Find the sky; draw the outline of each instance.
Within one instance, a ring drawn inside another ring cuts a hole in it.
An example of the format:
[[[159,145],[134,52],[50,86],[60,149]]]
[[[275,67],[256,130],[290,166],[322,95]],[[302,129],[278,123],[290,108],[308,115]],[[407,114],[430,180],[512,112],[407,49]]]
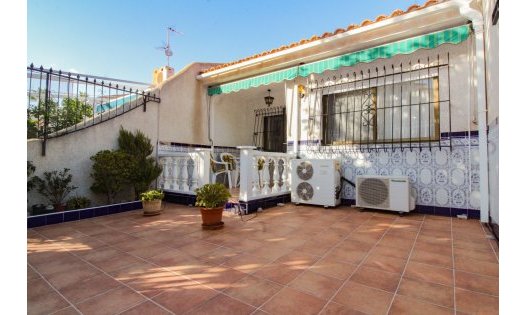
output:
[[[388,1],[372,0],[328,0],[324,1],[298,0],[239,1],[229,0],[151,0],[147,1],[129,0],[89,0],[27,0],[27,63],[61,70],[148,83],[152,81],[152,70],[167,64],[163,50],[156,49],[166,43],[166,28],[170,26],[182,33],[170,35],[170,42],[174,55],[169,62],[176,71],[193,62],[229,62],[317,35],[343,28],[352,23],[358,24],[366,18],[373,20],[379,14],[389,14],[397,8],[404,9],[415,3],[423,4],[426,0],[392,0]]]

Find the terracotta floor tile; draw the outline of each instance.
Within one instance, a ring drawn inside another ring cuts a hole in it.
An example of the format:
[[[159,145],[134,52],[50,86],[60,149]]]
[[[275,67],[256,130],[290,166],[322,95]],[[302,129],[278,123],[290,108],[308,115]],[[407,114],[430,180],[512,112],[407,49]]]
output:
[[[457,287],[455,294],[457,311],[466,313],[471,314],[498,314],[499,310],[499,298],[492,296],[478,293],[466,290]]]
[[[223,263],[223,265],[246,273],[252,273],[260,269],[265,265],[271,262],[272,260],[267,258],[246,254],[241,254],[236,256],[235,256],[228,260]]]
[[[306,269],[312,265],[319,260],[319,256],[312,255],[297,251],[292,251],[287,254],[282,256],[275,261],[275,263],[280,263],[292,267],[296,269],[302,269],[302,270]]]
[[[343,248],[349,250],[367,251],[371,250],[372,247],[373,249],[374,244],[357,240],[353,239],[347,239],[340,244],[335,248]]]
[[[293,249],[286,247],[273,245],[275,246],[264,246],[257,248],[253,250],[247,251],[248,254],[264,258],[268,258],[269,259],[274,260],[291,252],[292,250]]]
[[[376,289],[351,281],[350,281],[344,285],[344,286],[334,298],[334,302],[344,305],[352,309],[370,314],[386,314],[393,296],[393,294],[388,292]]]
[[[43,280],[41,278],[37,278],[27,282],[27,314],[47,314],[56,311],[60,310],[69,306],[70,304],[65,300]]]
[[[216,266],[212,267],[206,268],[200,273],[192,274],[187,276],[197,281],[202,284],[217,290],[224,290],[229,288],[231,284],[247,276],[245,273],[238,271],[234,269],[222,266]]]
[[[430,283],[417,280],[407,279],[409,278],[403,278],[400,284],[399,291],[398,289],[397,294],[411,297],[420,299],[431,303],[449,308],[454,308],[454,292],[453,287]]]
[[[65,308],[56,312],[51,313],[54,315],[78,315],[82,314],[78,312],[74,307],[70,306],[70,307]]]
[[[178,314],[183,313],[189,310],[219,294],[219,292],[217,291],[199,284],[193,284],[181,289],[180,288],[169,290],[153,298],[154,301],[162,305],[171,311]]]
[[[409,257],[410,252],[410,248],[405,249],[390,247],[380,245],[373,247],[370,253],[372,255],[379,255],[397,258],[407,260]]]
[[[452,248],[451,244],[441,244],[431,243],[423,241],[417,240],[416,244],[415,242],[414,250],[422,250],[448,256],[452,256],[453,251]]]
[[[365,313],[354,310],[342,305],[332,302],[331,302],[318,314],[323,315],[366,315]]]
[[[156,304],[149,301],[146,301],[120,314],[123,315],[146,315],[144,314],[151,315],[166,315],[173,314],[157,305]]]
[[[220,294],[209,300],[201,305],[195,309],[191,310],[188,314],[205,314],[203,315],[212,314],[240,314],[238,315],[246,314],[250,314],[256,309],[252,306],[251,306],[222,294]]]
[[[469,258],[492,263],[498,263],[497,257],[496,256],[493,250],[485,250],[483,251],[470,249],[460,248],[456,248],[455,247],[454,252],[455,257],[460,257]]]
[[[177,249],[186,254],[191,255],[195,257],[199,257],[202,256],[219,248],[219,246],[217,245],[202,241],[195,241],[193,242],[188,244]]]
[[[33,279],[40,278],[40,276],[31,266],[27,265],[27,279],[28,281]]]
[[[331,249],[331,245],[335,245],[337,242],[332,243],[334,244],[328,244],[323,241],[315,239],[311,239],[306,242],[301,246],[299,246],[296,250],[304,252],[310,254],[319,256],[324,255],[327,251]]]
[[[118,288],[84,301],[76,305],[79,310],[84,314],[98,314],[102,315],[107,314],[113,314],[121,312],[140,303],[146,299],[128,288],[124,287]]]
[[[70,285],[60,289],[61,294],[65,297],[70,301],[74,303],[87,299],[96,295],[115,288],[119,287],[121,284],[114,279],[104,274],[100,274],[93,277],[81,280]]]
[[[307,270],[342,280],[347,279],[355,270],[357,267],[357,265],[334,260],[326,257],[319,260]]]
[[[342,285],[343,281],[316,273],[310,271],[306,271],[299,276],[290,283],[289,282],[289,286],[308,293],[322,299],[327,300],[332,297],[332,296],[338,289]]]
[[[263,267],[254,273],[255,276],[270,280],[278,283],[283,285],[287,284],[296,278],[299,274],[304,271],[295,267],[277,263],[273,263]]]
[[[141,277],[134,281],[127,283],[130,287],[149,298],[157,295],[164,291],[169,290],[175,289],[184,288],[188,286],[192,286],[196,284],[196,282],[187,278],[166,270],[159,270],[157,271],[152,271],[141,275]]]
[[[470,258],[455,256],[455,266],[456,270],[466,271],[469,272],[484,275],[498,277],[499,275],[499,266],[497,263],[493,263]]]
[[[350,251],[346,249],[340,248],[338,249],[334,249],[327,253],[325,257],[330,258],[331,260],[344,262],[354,264],[360,264],[364,259],[368,253],[367,251],[358,251],[360,250]]]
[[[55,273],[45,277],[52,285],[58,289],[61,289],[68,286],[78,282],[95,276],[101,274],[100,271],[85,263],[73,269],[67,271]]]
[[[150,263],[144,262],[142,261],[109,273],[112,277],[119,281],[126,283],[140,279],[142,276],[157,270],[161,270],[163,268],[157,266]]]
[[[478,241],[458,240],[454,240],[453,243],[453,247],[456,248],[463,248],[468,249],[485,251],[486,250],[492,250],[492,248],[489,242],[490,241],[484,241],[482,242]]]
[[[325,304],[325,301],[313,296],[296,290],[292,288],[285,287],[280,291],[269,301],[262,306],[263,311],[273,314],[317,314]]]
[[[263,279],[252,276],[248,276],[238,281],[231,284],[229,290],[228,288],[224,293],[238,299],[250,305],[258,307],[265,302],[282,288],[282,286]]]
[[[406,264],[407,260],[403,259],[386,256],[381,255],[377,254],[370,254],[364,262],[363,266],[379,269],[387,272],[398,273],[402,273]]]
[[[431,304],[421,300],[405,296],[397,295],[396,296],[389,311],[389,314],[412,315],[420,315],[424,314],[429,315],[441,315],[454,314],[455,312],[451,309]]]
[[[382,271],[375,268],[371,268],[362,266],[351,276],[351,280],[355,282],[375,288],[395,293],[401,278],[401,274]]]
[[[470,273],[463,272],[458,269],[455,273],[455,286],[460,288],[478,292],[483,293],[499,296],[499,277],[486,276]]]
[[[413,261],[409,261],[405,270],[404,277],[411,279],[450,286],[454,286],[453,279],[453,270],[437,266],[419,263]]]
[[[414,241],[410,239],[407,239],[399,238],[395,236],[384,236],[386,237],[382,238],[378,245],[395,248],[398,248],[406,250],[410,250],[413,245]]]
[[[207,253],[199,257],[198,260],[199,260],[211,265],[219,265],[236,256],[239,255],[240,252],[236,250],[225,247],[218,247],[217,249]]]
[[[411,253],[410,261],[423,263],[442,267],[447,268],[453,268],[453,259],[451,255],[445,255],[439,254],[425,250],[416,249]]]

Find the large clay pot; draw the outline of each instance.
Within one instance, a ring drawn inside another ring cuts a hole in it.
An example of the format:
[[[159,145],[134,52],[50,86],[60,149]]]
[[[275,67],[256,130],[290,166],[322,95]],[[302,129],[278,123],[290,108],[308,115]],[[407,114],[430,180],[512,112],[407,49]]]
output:
[[[146,201],[142,201],[143,207],[143,213],[145,216],[149,216],[156,215],[160,214],[162,210],[162,200],[158,200]]]
[[[202,225],[203,229],[216,229],[221,228],[224,224],[222,221],[222,217],[224,206],[224,205],[219,207],[213,208],[200,208],[201,212],[202,220]]]

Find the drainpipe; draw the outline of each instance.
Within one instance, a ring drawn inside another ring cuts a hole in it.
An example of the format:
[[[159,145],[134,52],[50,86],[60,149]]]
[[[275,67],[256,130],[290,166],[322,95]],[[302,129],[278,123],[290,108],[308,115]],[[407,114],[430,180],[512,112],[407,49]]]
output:
[[[460,14],[470,20],[474,29],[475,43],[475,55],[477,83],[478,126],[479,144],[479,149],[480,185],[480,221],[486,223],[489,221],[489,182],[488,159],[487,130],[487,114],[486,95],[485,72],[484,29],[482,13],[470,7],[470,1],[454,0],[454,3],[458,6]]]

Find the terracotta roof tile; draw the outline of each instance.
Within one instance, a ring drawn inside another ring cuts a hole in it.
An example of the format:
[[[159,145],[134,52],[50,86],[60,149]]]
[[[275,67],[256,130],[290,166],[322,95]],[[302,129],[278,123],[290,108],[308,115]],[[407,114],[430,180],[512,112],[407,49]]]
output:
[[[257,54],[235,61],[215,66],[202,71],[201,73],[206,73],[236,64],[271,54],[291,48],[309,43],[320,39],[324,39],[341,33],[355,29],[369,25],[391,18],[419,10],[449,0],[429,0],[422,5],[414,4],[410,6],[404,11],[400,9],[396,9],[389,15],[384,15],[384,14],[377,16],[374,21],[367,19],[363,20],[359,25],[353,24],[348,25],[345,29],[341,28],[336,29],[333,33],[329,32],[325,32],[320,36],[314,35],[308,39],[302,39],[299,41],[287,45],[283,45],[277,48]]]

